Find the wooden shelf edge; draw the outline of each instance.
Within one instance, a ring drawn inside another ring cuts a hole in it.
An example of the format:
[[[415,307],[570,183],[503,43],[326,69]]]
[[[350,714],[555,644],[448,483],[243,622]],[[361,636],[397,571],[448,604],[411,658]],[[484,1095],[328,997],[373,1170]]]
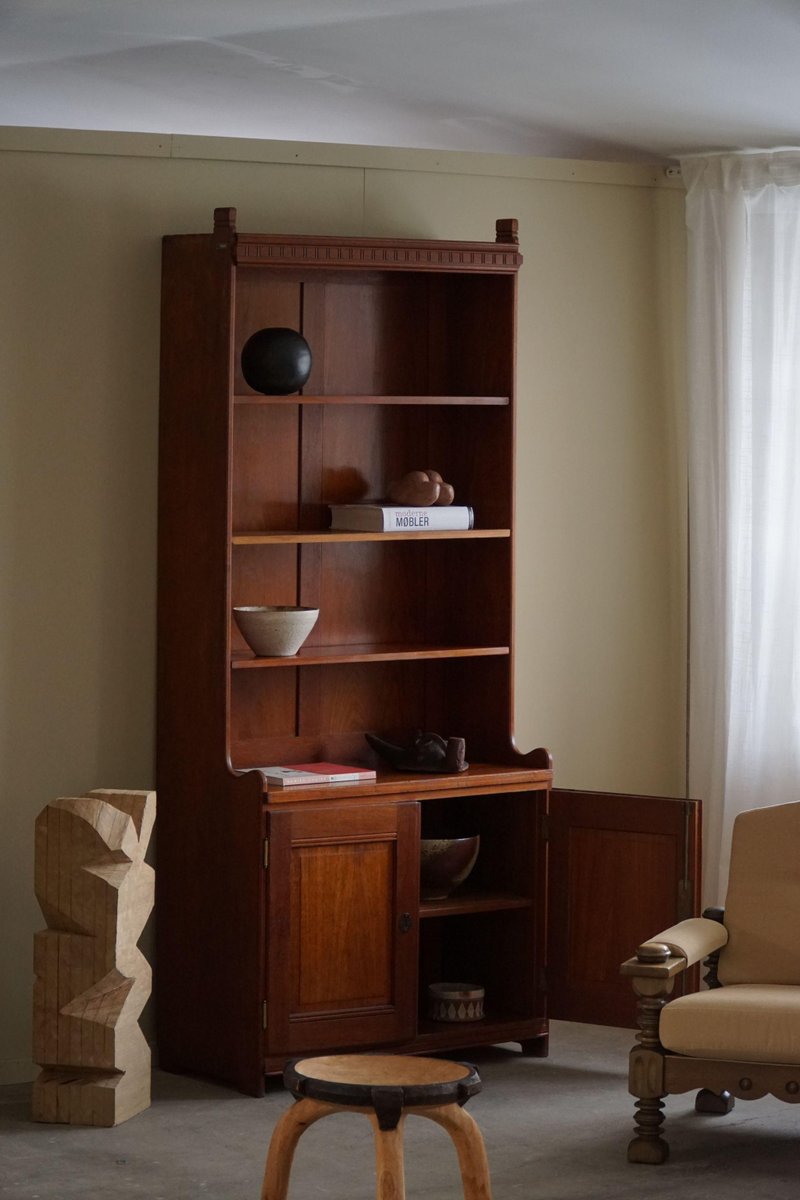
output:
[[[511,528],[489,529],[412,531],[379,532],[375,531],[334,531],[330,530],[308,531],[292,531],[234,532],[231,539],[232,545],[253,545],[319,543],[340,543],[411,540],[506,539],[511,537]]]
[[[441,796],[485,794],[497,789],[504,792],[535,790],[544,790],[550,786],[552,779],[552,770],[472,762],[467,771],[456,774],[434,774],[428,775],[379,769],[377,779],[371,782],[352,784],[348,783],[322,784],[310,787],[269,788],[264,779],[264,793],[266,802],[271,805],[288,803],[329,802],[340,799],[369,801],[378,796],[395,796],[399,798],[435,799]],[[237,767],[238,772],[259,769],[255,767]]]
[[[233,396],[234,405],[253,404],[261,405],[268,404],[286,405],[291,404],[316,404],[332,406],[355,405],[413,405],[436,406],[485,406],[498,407],[509,406],[510,396],[417,395],[313,395],[295,394],[287,396],[241,393]]]
[[[419,919],[465,915],[486,912],[496,912],[530,908],[533,904],[533,898],[507,892],[465,893],[439,900],[420,900]]]
[[[234,670],[289,667],[320,666],[342,664],[442,659],[473,657],[507,656],[510,652],[510,646],[447,647],[437,646],[426,646],[397,647],[322,647],[303,649],[293,656],[281,657],[255,657],[247,651],[236,652],[230,663]]]

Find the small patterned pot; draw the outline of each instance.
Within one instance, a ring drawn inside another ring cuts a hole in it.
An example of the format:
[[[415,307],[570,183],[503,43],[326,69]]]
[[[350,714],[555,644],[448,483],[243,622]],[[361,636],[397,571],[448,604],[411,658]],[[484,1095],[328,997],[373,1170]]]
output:
[[[481,1020],[484,1015],[484,987],[475,984],[456,982],[442,982],[429,985],[429,1016],[435,1021],[464,1022]]]

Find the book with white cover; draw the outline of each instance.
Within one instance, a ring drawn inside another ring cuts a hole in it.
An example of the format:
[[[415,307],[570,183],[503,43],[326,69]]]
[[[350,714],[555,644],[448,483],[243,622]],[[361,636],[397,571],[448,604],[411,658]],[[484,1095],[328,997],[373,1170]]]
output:
[[[376,771],[372,768],[327,762],[314,762],[303,764],[294,764],[287,766],[265,766],[257,768],[273,787],[310,786],[324,783],[369,782],[376,780]]]
[[[362,503],[358,504],[330,504],[331,530],[394,532],[420,532],[442,530],[468,530],[473,528],[474,522],[473,510],[470,506],[458,505],[418,507]]]

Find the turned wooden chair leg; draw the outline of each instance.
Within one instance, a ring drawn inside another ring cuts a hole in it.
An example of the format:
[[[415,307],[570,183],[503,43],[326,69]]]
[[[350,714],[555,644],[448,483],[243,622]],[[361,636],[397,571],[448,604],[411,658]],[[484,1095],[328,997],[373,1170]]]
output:
[[[370,1112],[369,1118],[373,1126],[375,1142],[376,1164],[376,1200],[405,1200],[403,1140],[403,1125],[406,1115],[401,1115],[395,1128],[391,1129],[381,1129],[377,1117]]]
[[[444,1128],[450,1136],[456,1148],[462,1180],[464,1200],[492,1200],[488,1163],[482,1134],[475,1120],[461,1106],[451,1105],[427,1109],[421,1114],[433,1120]]]
[[[638,1043],[631,1051],[629,1061],[629,1092],[636,1098],[635,1136],[628,1146],[627,1158],[630,1163],[661,1164],[669,1155],[669,1147],[663,1136],[664,1106],[662,1097],[667,1093],[664,1076],[664,1057],[658,1034],[659,1015],[674,987],[673,979],[637,978],[632,980],[634,990],[638,998],[637,1011]]]
[[[627,1155],[628,1161],[634,1163],[660,1164],[665,1161],[669,1153],[669,1147],[662,1135],[661,1126],[664,1120],[663,1110],[664,1104],[660,1098],[648,1098],[636,1100],[635,1136],[629,1144]]]
[[[695,1111],[698,1113],[716,1115],[726,1115],[733,1109],[735,1102],[734,1097],[726,1089],[717,1094],[709,1089],[702,1088],[697,1094],[695,1101]]]
[[[293,1157],[298,1141],[307,1128],[321,1118],[332,1113],[340,1111],[338,1106],[313,1099],[302,1099],[295,1102],[277,1122],[270,1141],[260,1200],[286,1200]]]

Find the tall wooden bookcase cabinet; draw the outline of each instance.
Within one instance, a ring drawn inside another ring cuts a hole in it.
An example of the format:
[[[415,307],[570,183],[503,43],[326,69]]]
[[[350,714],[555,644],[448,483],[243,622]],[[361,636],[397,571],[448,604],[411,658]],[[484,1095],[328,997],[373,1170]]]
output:
[[[162,391],[160,429],[157,908],[158,1038],[162,1066],[209,1075],[256,1094],[289,1057],[305,1051],[380,1046],[425,1051],[512,1040],[543,1049],[548,1029],[536,970],[544,936],[542,817],[552,773],[546,750],[519,755],[511,742],[515,277],[521,262],[514,221],[498,221],[496,242],[483,243],[237,234],[233,209],[217,209],[212,234],[165,237],[163,254]],[[333,533],[326,529],[327,504],[382,496],[390,481],[416,468],[436,468],[475,513],[475,529],[461,532]],[[240,352],[249,334],[268,325],[300,329],[312,348],[314,368],[301,396],[265,396],[251,392],[240,374]],[[254,658],[230,621],[233,604],[318,605],[320,621],[296,658]],[[367,730],[401,742],[418,729],[465,738],[470,768],[461,775],[401,774],[377,763],[364,738]],[[446,901],[419,902],[420,833],[480,833],[481,851],[468,888]],[[274,792],[254,767],[316,759],[371,762],[379,768],[377,783]],[[429,1022],[424,1011],[428,983],[456,979],[485,985],[487,1015],[477,1026]]]
[[[482,243],[239,234],[233,209],[217,209],[213,233],[164,238],[160,444],[156,1012],[161,1066],[203,1074],[257,1095],[288,1058],[304,1052],[378,1047],[425,1052],[515,1040],[532,1053],[547,1052],[545,1001],[547,816],[552,771],[545,749],[519,754],[511,739],[515,312],[519,254],[514,220],[498,221],[496,242]],[[602,862],[615,845],[621,870],[641,848],[642,877],[652,874],[655,853],[678,875],[687,857],[670,825],[631,835],[632,810],[612,819],[607,797],[585,803],[564,793],[561,803],[564,848],[556,924],[573,930],[569,944],[581,981],[609,975],[607,1013],[612,1011],[617,964],[632,948],[610,946],[604,916],[568,863],[588,861],[587,826],[594,822]],[[474,507],[476,528],[462,532],[346,533],[327,530],[327,504],[382,496],[390,481],[417,468],[435,468],[455,487],[456,501]],[[240,375],[240,350],[251,333],[268,325],[300,329],[313,349],[313,371],[301,395],[278,397],[253,393]],[[319,622],[296,658],[254,658],[231,622],[234,604],[298,604],[320,607]],[[465,738],[469,770],[458,775],[399,773],[371,759],[365,731],[401,742],[417,729]],[[480,855],[468,883],[446,901],[419,901],[419,836],[478,832]],[[256,767],[314,760],[369,761],[379,769],[376,783],[270,791]],[[473,1023],[433,1023],[426,1015],[427,984],[450,979],[484,985],[485,1018]],[[676,917],[670,900],[652,912],[640,898],[641,938]],[[560,990],[571,1004],[569,972],[562,960]]]

